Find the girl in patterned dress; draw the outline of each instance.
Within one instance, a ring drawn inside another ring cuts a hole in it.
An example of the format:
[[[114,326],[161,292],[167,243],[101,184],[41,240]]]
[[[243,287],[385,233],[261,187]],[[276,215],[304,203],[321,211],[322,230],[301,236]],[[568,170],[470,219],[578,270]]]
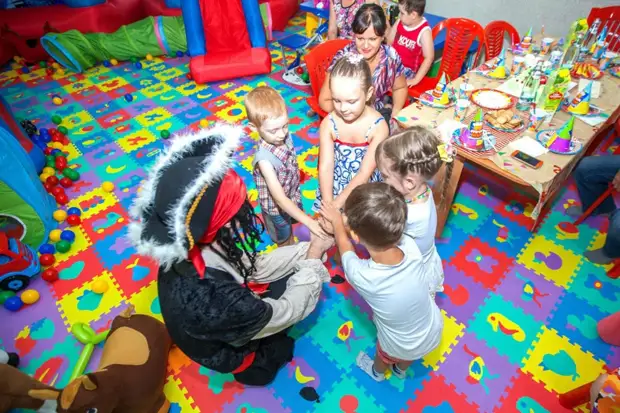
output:
[[[338,38],[345,39],[352,39],[353,35],[352,26],[355,15],[362,5],[366,3],[373,3],[377,4],[377,0],[330,0],[330,9],[329,20],[328,39],[330,40]]]
[[[334,106],[334,110],[323,120],[320,127],[319,178],[319,186],[313,209],[316,213],[320,211],[322,201],[334,203],[336,207],[342,208],[348,196],[355,187],[367,182],[381,181],[380,175],[376,168],[375,151],[377,147],[388,135],[388,126],[383,117],[373,106],[374,89],[372,85],[370,69],[363,56],[356,54],[349,54],[340,59],[333,67],[330,79],[330,88]],[[331,233],[329,225],[324,225],[325,229]]]

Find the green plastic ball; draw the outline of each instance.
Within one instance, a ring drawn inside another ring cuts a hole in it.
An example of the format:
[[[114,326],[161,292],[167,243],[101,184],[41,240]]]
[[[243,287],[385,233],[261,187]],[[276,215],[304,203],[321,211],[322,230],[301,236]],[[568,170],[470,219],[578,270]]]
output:
[[[55,245],[57,251],[61,253],[65,253],[69,251],[71,247],[71,245],[68,241],[64,240],[59,240]]]
[[[61,151],[57,151],[59,152],[56,152],[52,155],[51,155],[54,159],[61,156],[65,156],[67,155],[63,152]]]
[[[40,62],[40,67],[43,68],[47,68],[48,64],[47,66],[47,62],[43,61]]]
[[[170,136],[170,132],[167,130],[162,130],[160,134],[161,138],[164,139],[168,139]]]
[[[59,126],[58,128],[58,132],[59,132],[64,135],[66,135],[68,133],[68,129],[64,126]]]
[[[62,118],[58,115],[54,115],[52,118],[52,122],[57,125],[60,125],[58,124],[62,123]]]
[[[53,161],[46,161],[46,167],[56,168],[55,167],[55,162]]]
[[[55,161],[55,155],[46,155],[45,158],[46,159],[46,163],[50,163],[48,162],[54,163]]]
[[[132,63],[135,63],[139,61],[139,59],[135,57],[131,57],[130,60]]]
[[[11,297],[15,296],[15,293],[12,291],[0,291],[0,305],[3,305],[6,300]]]
[[[305,73],[302,73],[301,78],[304,82],[308,83],[309,81],[309,74],[307,72],[303,72]]]
[[[73,181],[77,181],[80,177],[80,173],[70,168],[65,168],[62,172],[63,175]]]

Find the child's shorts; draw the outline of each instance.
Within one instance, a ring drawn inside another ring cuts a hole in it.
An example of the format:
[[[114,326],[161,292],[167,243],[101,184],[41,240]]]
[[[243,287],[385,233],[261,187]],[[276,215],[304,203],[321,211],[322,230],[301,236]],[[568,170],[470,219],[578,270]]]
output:
[[[400,363],[407,363],[411,361],[412,360],[403,360],[393,357],[389,355],[383,351],[378,340],[377,339],[376,346],[376,350],[377,354],[381,359],[383,362],[389,365]]]
[[[408,67],[404,67],[403,75],[404,75],[407,80],[410,80],[414,78],[417,72]]]
[[[292,233],[292,221],[291,217],[287,213],[283,213],[279,215],[270,215],[263,213],[262,215],[265,223],[266,229],[268,233],[274,242],[278,244],[287,241],[291,237]]]

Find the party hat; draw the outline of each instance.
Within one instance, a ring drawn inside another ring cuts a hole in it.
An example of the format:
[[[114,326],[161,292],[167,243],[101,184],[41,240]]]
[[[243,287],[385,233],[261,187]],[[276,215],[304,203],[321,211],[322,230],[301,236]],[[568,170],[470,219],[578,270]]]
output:
[[[487,76],[500,79],[506,78],[505,55],[505,49],[503,48],[496,60],[494,65],[494,69],[489,72]]]
[[[446,77],[445,73],[443,73],[442,76],[439,81],[436,85],[434,90],[433,90],[432,94],[435,99],[440,99],[442,98],[447,86]]]
[[[557,152],[565,153],[570,151],[573,130],[575,117],[571,115],[571,117],[567,122],[554,132],[553,136],[549,139],[546,145],[550,150]]]
[[[524,41],[526,41],[526,39],[530,41],[531,41],[532,37],[532,27],[530,27],[530,28],[523,38]]]
[[[470,123],[469,128],[470,134],[471,132],[472,137],[476,138],[480,138],[482,134],[482,126],[483,116],[482,109],[478,107],[478,110]]]
[[[591,80],[575,97],[571,102],[568,107],[567,111],[573,114],[580,115],[584,115],[588,114],[590,108],[590,104],[592,89],[593,82]]]

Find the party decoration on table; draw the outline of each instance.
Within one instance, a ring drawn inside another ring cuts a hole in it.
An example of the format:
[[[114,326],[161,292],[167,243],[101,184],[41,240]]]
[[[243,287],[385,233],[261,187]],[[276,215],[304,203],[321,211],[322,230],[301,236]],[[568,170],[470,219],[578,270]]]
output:
[[[420,102],[428,106],[435,108],[447,108],[453,105],[456,101],[456,97],[453,89],[448,86],[445,73],[444,73],[435,87],[431,92],[430,90],[424,93],[420,97]]]
[[[608,29],[607,24],[598,36],[596,42],[592,46],[590,53],[592,54],[592,58],[597,60],[601,58],[606,53],[608,45],[606,41]]]
[[[496,140],[495,136],[483,129],[483,121],[482,110],[478,108],[478,110],[468,127],[463,127],[456,129],[453,133],[452,138],[456,144],[464,148],[475,151],[485,151],[494,149]]]
[[[508,109],[506,110],[496,110],[487,112],[484,117],[485,123],[490,127],[499,131],[511,133],[521,131],[525,126],[525,121],[513,110]]]
[[[563,155],[573,155],[580,152],[583,146],[581,142],[573,137],[573,132],[575,117],[571,116],[572,117],[557,130],[545,130],[538,133],[536,139],[553,153]]]
[[[592,92],[592,87],[593,83],[591,80],[573,99],[570,103],[566,109],[567,112],[577,115],[585,115],[589,113],[590,107],[590,103]]]
[[[617,78],[620,78],[620,66],[613,66],[609,71],[609,73],[613,76]]]
[[[495,110],[508,109],[514,106],[516,100],[513,96],[501,91],[493,89],[479,89],[472,92],[471,99],[473,103],[482,108],[489,110]]]
[[[445,73],[442,73],[442,75],[439,81],[432,92],[431,93],[434,99],[440,99],[443,95],[446,90],[447,82]]]
[[[593,80],[600,79],[603,75],[603,73],[598,66],[592,63],[576,63],[573,67],[572,71],[570,72],[571,76],[577,78],[581,78]]]
[[[552,115],[559,109],[566,93],[571,80],[569,69],[560,69],[555,71],[554,71],[549,75],[545,86],[536,103],[537,107]]]
[[[529,53],[530,50],[532,45],[532,28],[531,26],[527,33],[523,36],[521,43],[519,45],[519,50],[521,54],[525,54]]]
[[[486,63],[480,66],[476,73],[484,77],[502,80],[507,78],[509,73],[506,68],[505,61],[505,49],[503,48],[498,57],[491,63]]]
[[[566,49],[572,44],[574,40],[576,40],[579,34],[585,36],[589,26],[586,18],[582,18],[575,21],[570,25],[569,31],[566,37],[564,52],[566,52]]]

